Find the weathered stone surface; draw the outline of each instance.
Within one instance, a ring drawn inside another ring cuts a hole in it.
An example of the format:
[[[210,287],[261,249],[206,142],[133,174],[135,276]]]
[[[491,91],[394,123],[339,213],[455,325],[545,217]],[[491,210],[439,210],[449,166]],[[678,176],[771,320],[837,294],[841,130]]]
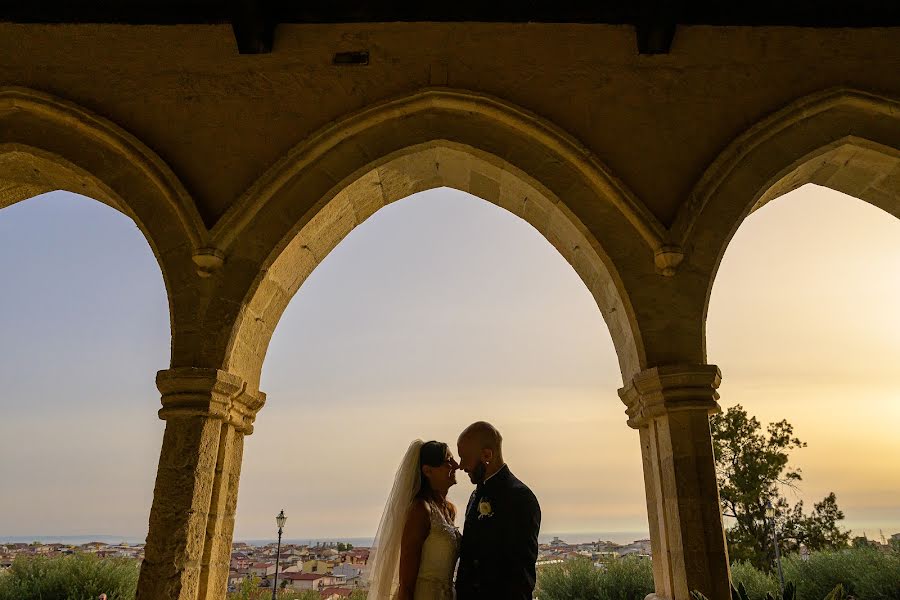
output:
[[[697,590],[709,598],[728,599],[730,595],[728,559],[723,530],[708,415],[719,410],[717,388],[721,379],[718,368],[712,365],[676,365],[650,369],[635,376],[619,393],[627,407],[629,425],[639,430],[642,454],[657,597],[671,599],[690,599],[690,591]]]
[[[150,517],[150,527],[139,582],[138,598],[145,600],[172,598],[183,600],[200,600],[224,598],[229,564],[244,436],[252,432],[252,421],[264,402],[264,396],[247,392],[245,383],[239,377],[211,369],[180,368],[160,372],[157,380],[162,396],[161,418],[167,420]]]

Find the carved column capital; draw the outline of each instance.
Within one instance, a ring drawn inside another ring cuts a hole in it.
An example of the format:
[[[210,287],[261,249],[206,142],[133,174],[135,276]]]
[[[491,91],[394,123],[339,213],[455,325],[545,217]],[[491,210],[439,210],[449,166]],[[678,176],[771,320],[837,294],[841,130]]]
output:
[[[255,416],[265,403],[265,394],[261,392],[249,392],[245,380],[235,375],[218,369],[183,367],[159,371],[156,378],[157,387],[161,393],[162,408],[159,412],[159,417],[165,421],[173,418],[199,416],[218,419],[229,423],[242,433],[248,435],[252,433]]]
[[[651,368],[635,375],[630,383],[619,390],[619,396],[625,404],[629,427],[637,429],[647,425],[650,420],[673,411],[692,410],[706,410],[710,415],[722,411],[718,403],[719,394],[716,390],[721,383],[721,373],[717,365],[670,365]]]

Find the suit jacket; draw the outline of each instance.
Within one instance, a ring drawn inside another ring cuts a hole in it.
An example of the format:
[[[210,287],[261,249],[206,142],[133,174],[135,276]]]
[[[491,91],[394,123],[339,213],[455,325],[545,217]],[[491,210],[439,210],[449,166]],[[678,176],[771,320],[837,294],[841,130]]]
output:
[[[531,600],[536,581],[535,566],[537,558],[541,513],[539,504],[533,493],[505,467],[474,491],[467,507],[456,582],[457,600]]]

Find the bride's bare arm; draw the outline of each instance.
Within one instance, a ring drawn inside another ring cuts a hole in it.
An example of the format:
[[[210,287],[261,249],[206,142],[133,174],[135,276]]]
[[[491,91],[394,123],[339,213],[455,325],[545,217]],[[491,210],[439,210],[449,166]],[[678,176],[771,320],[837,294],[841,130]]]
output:
[[[426,505],[423,501],[417,500],[409,510],[403,532],[401,546],[399,574],[399,589],[398,600],[413,600],[414,592],[420,564],[422,548],[430,530],[430,519]]]

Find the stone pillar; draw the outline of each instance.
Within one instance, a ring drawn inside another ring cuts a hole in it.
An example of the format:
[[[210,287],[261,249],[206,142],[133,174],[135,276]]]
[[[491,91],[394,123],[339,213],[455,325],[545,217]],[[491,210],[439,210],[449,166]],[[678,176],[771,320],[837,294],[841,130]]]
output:
[[[158,414],[166,423],[149,524],[149,531],[137,591],[137,600],[219,600],[225,598],[244,437],[252,432],[253,419],[264,403],[265,394],[247,392],[245,382],[235,375],[214,369],[178,368],[159,372],[156,383],[162,395],[162,408]]]
[[[721,380],[719,368],[713,365],[673,365],[644,370],[618,392],[627,407],[628,424],[639,431],[640,436],[651,541],[656,597],[661,600],[690,600],[690,591],[698,590],[711,600],[730,600],[729,566],[720,506],[709,420],[709,415],[720,411],[717,389]]]

